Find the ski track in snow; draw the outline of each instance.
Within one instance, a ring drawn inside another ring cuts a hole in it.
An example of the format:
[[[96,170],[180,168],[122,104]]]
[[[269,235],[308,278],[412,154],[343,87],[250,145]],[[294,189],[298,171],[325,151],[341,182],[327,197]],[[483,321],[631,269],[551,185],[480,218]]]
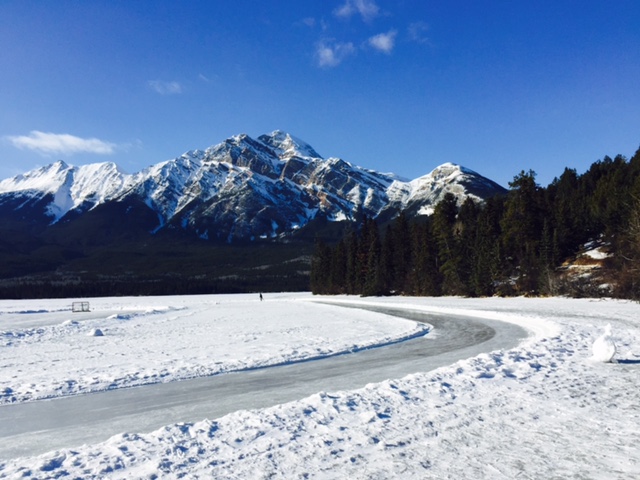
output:
[[[63,476],[90,478],[353,478],[384,479],[388,478],[489,479],[540,478],[627,479],[640,478],[640,394],[640,332],[639,325],[640,305],[631,302],[559,299],[498,299],[422,298],[356,299],[343,297],[326,300],[385,304],[432,311],[459,313],[512,321],[528,327],[533,334],[514,349],[487,353],[429,372],[393,379],[354,391],[322,392],[301,400],[261,410],[236,412],[217,419],[207,419],[197,423],[170,425],[149,434],[124,433],[100,444],[52,452],[41,456],[0,462],[0,477],[57,478]],[[595,363],[590,357],[592,344],[607,323],[612,324],[612,333],[617,346],[616,363]]]

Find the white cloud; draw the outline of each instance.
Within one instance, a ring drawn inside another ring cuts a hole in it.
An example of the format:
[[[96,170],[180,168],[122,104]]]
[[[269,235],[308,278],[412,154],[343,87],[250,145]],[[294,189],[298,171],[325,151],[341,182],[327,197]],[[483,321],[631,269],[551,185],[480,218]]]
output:
[[[334,15],[340,18],[348,19],[355,14],[359,14],[365,22],[368,22],[379,15],[379,8],[374,0],[346,0],[344,4],[334,10]]]
[[[103,141],[96,138],[82,138],[68,134],[58,134],[42,132],[33,130],[27,135],[6,137],[16,148],[32,150],[45,154],[63,154],[70,155],[78,153],[105,154],[113,154],[117,147],[115,144]]]
[[[175,81],[148,80],[148,85],[151,89],[160,94],[163,95],[179,94],[182,93],[182,86],[179,82]]]
[[[334,67],[338,65],[347,57],[355,53],[356,50],[352,42],[344,43],[337,43],[321,41],[317,44],[316,55],[319,66],[327,68]]]
[[[387,54],[391,53],[394,47],[395,43],[395,38],[397,34],[397,30],[392,30],[386,33],[381,33],[369,38],[368,42],[370,46],[371,46],[377,50]]]

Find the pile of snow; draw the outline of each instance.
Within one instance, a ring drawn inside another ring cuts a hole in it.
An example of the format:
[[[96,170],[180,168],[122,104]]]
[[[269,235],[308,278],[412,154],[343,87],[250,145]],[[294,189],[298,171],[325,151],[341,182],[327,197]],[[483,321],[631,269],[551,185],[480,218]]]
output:
[[[204,419],[197,423],[171,425],[151,433],[124,433],[99,444],[58,451],[36,457],[0,462],[0,477],[75,478],[348,478],[462,478],[485,479],[545,478],[640,479],[640,407],[638,392],[640,385],[640,305],[631,302],[552,299],[463,299],[453,298],[360,300],[432,311],[466,313],[479,317],[508,319],[530,327],[536,333],[513,350],[489,352],[430,372],[422,372],[400,379],[392,379],[354,391],[322,392],[298,401],[254,411],[239,411],[217,419]],[[617,363],[606,364],[590,361],[592,346],[602,327],[610,322],[615,333]],[[283,303],[271,315],[284,315],[294,305]],[[264,322],[253,335],[269,335],[270,322]],[[237,322],[243,317],[239,310],[229,313]]]
[[[595,361],[607,363],[612,361],[616,351],[616,346],[612,336],[611,325],[607,323],[604,333],[596,339],[592,346],[592,350],[593,354],[592,359]]]
[[[101,329],[97,328],[94,328],[89,335],[95,337],[100,337],[104,336],[104,334]]]
[[[584,252],[583,255],[590,258],[594,260],[603,260],[607,258],[611,257],[611,254],[606,252],[601,248],[595,248]]]

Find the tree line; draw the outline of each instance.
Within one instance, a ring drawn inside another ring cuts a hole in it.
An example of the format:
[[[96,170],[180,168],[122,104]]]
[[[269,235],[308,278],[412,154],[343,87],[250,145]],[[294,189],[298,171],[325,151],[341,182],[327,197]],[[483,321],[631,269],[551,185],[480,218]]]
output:
[[[223,278],[183,275],[147,276],[114,276],[98,278],[94,276],[84,277],[80,274],[72,274],[67,278],[58,278],[54,280],[47,276],[22,277],[17,279],[0,280],[0,298],[22,299],[41,298],[78,298],[116,296],[146,296],[171,295],[222,294],[256,292],[308,291],[308,275],[303,272],[291,272],[286,274],[238,275],[231,278]]]
[[[392,294],[436,296],[441,295],[475,296],[568,294],[573,296],[598,294],[598,287],[577,277],[570,282],[560,267],[564,261],[573,257],[591,240],[603,244],[610,254],[604,266],[613,281],[605,294],[628,298],[640,298],[640,150],[629,160],[620,155],[612,159],[608,157],[596,162],[582,175],[568,168],[545,189],[536,183],[534,171],[520,172],[510,183],[508,193],[477,204],[469,197],[460,205],[452,194],[447,194],[429,217],[408,218],[402,213],[388,225],[380,226],[374,219],[365,218],[334,245],[317,240],[311,266],[311,290],[317,294],[387,295]]]

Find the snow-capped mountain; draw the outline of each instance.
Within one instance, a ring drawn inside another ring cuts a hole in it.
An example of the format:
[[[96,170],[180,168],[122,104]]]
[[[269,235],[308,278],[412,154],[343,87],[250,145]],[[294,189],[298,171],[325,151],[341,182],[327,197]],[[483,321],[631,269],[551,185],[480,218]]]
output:
[[[52,164],[0,182],[0,195],[4,201],[12,196],[24,198],[28,202],[35,202],[43,200],[46,202],[45,214],[55,222],[71,210],[87,210],[112,199],[120,193],[128,176],[119,170],[114,163],[103,163],[74,167],[70,166],[61,160]]]
[[[403,210],[415,215],[428,215],[446,193],[453,193],[461,201],[468,196],[480,200],[504,191],[502,187],[472,171],[450,163],[442,165],[423,177],[408,182],[392,174],[381,173],[355,166],[338,158],[323,159],[310,145],[284,132],[276,131],[254,139],[244,134],[232,137],[206,150],[195,150],[132,174],[123,173],[113,162],[72,167],[61,161],[0,182],[0,216],[45,223],[49,225],[72,222],[107,205],[124,205],[124,215],[133,207],[146,209],[158,218],[152,232],[164,229],[184,229],[205,238],[222,240],[272,238],[303,228],[314,219],[324,218],[330,221],[351,220],[361,215],[391,218]]]

